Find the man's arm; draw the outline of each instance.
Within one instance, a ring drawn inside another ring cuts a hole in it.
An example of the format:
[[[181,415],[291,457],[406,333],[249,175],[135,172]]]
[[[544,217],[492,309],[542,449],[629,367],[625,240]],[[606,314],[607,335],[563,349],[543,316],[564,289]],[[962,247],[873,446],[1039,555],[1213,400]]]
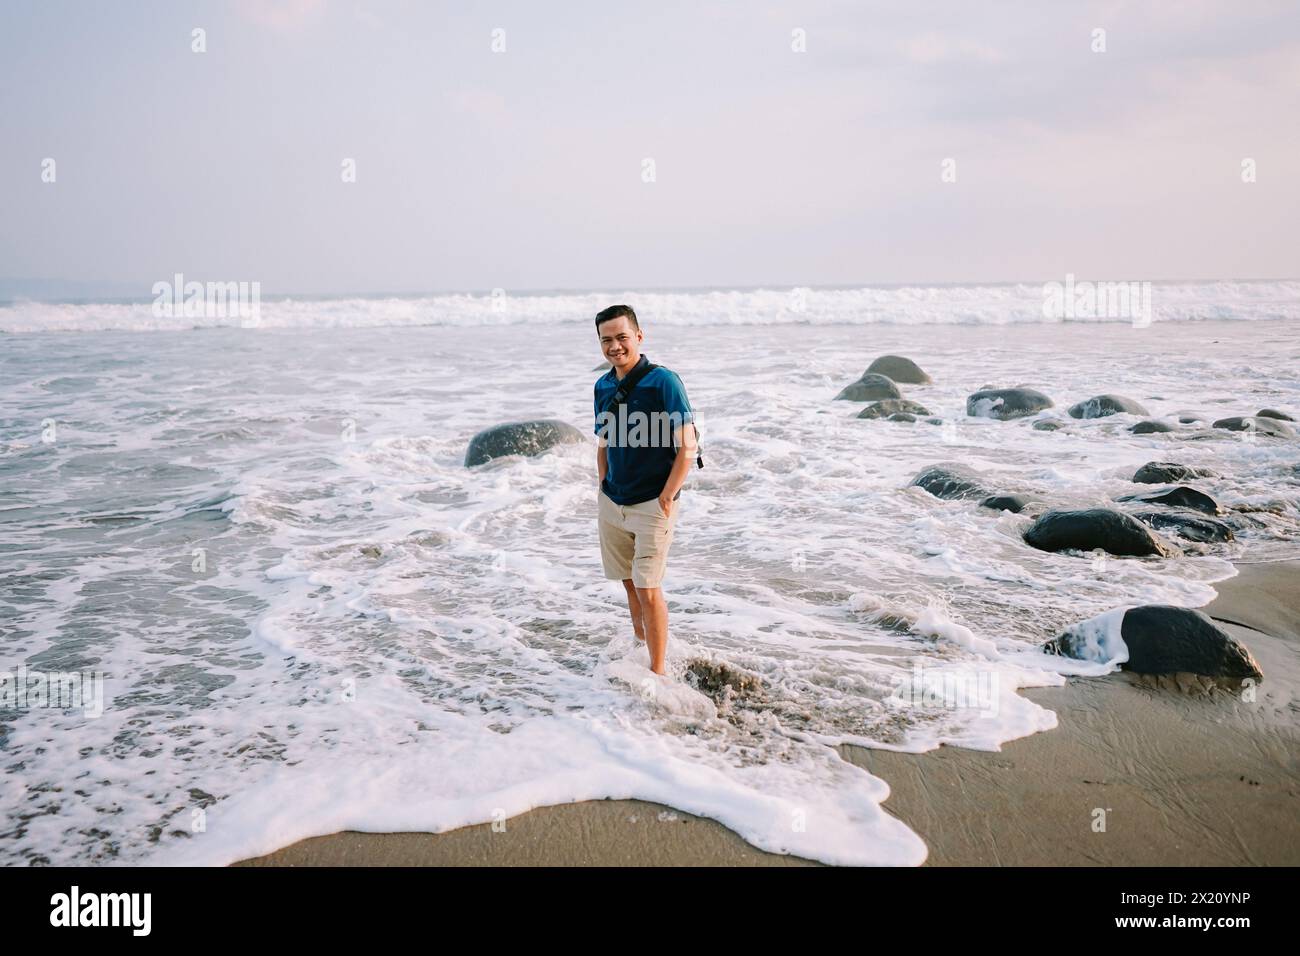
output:
[[[602,487],[608,469],[607,449],[607,444],[606,439],[602,436],[598,436],[597,463],[598,477],[599,483]]]
[[[659,498],[661,508],[666,516],[671,516],[671,509],[676,506],[674,498],[684,483],[695,460],[697,444],[696,432],[693,423],[688,422],[674,429],[674,440],[679,449],[670,474]]]

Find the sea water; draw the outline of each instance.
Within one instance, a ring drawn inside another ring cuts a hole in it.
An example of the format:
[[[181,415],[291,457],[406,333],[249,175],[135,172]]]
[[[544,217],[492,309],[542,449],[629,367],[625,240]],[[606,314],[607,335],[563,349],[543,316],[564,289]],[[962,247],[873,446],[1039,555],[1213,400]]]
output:
[[[760,848],[841,864],[917,864],[926,857],[923,839],[882,809],[889,784],[840,757],[842,743],[919,753],[946,744],[985,750],[1056,725],[1056,715],[1016,691],[1114,671],[1117,660],[1076,661],[1042,654],[1040,645],[1071,625],[1130,604],[1204,605],[1237,561],[1296,556],[1300,534],[1300,443],[1186,424],[1167,434],[1131,435],[1132,415],[1076,422],[1063,412],[1073,402],[1108,391],[1139,400],[1155,417],[1183,411],[1211,420],[1271,406],[1300,410],[1300,286],[1295,283],[1156,284],[1153,323],[1044,321],[1039,286],[810,290],[793,309],[787,290],[558,294],[262,301],[259,325],[155,318],[147,303],[0,306],[0,671],[102,674],[103,714],[49,706],[0,706],[0,860],[8,864],[139,863],[223,864],[331,831],[435,831],[508,819],[533,807],[606,797],[647,799],[720,821]],[[506,421],[558,417],[591,434],[593,367],[601,362],[591,315],[618,300],[639,308],[648,357],[679,372],[701,426],[706,467],[689,475],[664,585],[670,609],[669,682],[657,682],[631,632],[622,586],[600,574],[594,443],[464,468],[465,446],[477,430]],[[1223,477],[1197,483],[1239,518],[1238,540],[1166,558],[1126,559],[1035,551],[1020,540],[1029,518],[935,498],[908,483],[924,465],[954,460],[980,471],[993,491],[1023,492],[1054,506],[1100,506],[1133,491],[1132,472],[1153,459],[1210,468]],[[935,383],[901,388],[947,424],[865,421],[834,395],[885,352],[913,357]],[[982,387],[1024,385],[1052,396],[1062,431],[965,416],[965,396]]]

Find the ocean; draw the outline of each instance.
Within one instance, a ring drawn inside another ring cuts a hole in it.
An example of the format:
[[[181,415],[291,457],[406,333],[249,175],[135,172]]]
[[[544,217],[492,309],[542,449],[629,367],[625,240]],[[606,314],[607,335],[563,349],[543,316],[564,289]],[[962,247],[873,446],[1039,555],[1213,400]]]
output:
[[[844,743],[918,753],[946,744],[985,750],[1056,726],[1056,715],[1015,691],[1115,671],[1116,661],[1052,658],[1039,647],[1066,627],[1124,605],[1204,605],[1238,562],[1300,554],[1300,442],[1177,422],[1300,408],[1300,282],[1153,283],[1150,321],[1045,318],[1042,285],[357,297],[263,300],[255,327],[234,319],[157,317],[148,302],[0,304],[0,671],[101,674],[103,713],[0,701],[0,860],[6,864],[225,864],[336,830],[433,831],[508,819],[533,807],[608,797],[646,799],[718,820],[760,848],[838,864],[919,864],[924,840],[881,808],[889,784],[841,758]],[[644,354],[680,374],[700,423],[706,467],[688,478],[664,586],[670,609],[669,667],[681,696],[645,694],[621,586],[600,574],[593,443],[465,468],[465,448],[476,431],[502,422],[556,417],[592,433],[592,386],[601,360],[591,316],[615,301],[634,305],[645,329]],[[1229,544],[1187,544],[1176,558],[1107,558],[1035,551],[1020,539],[1030,517],[936,498],[908,483],[927,464],[962,462],[999,491],[1027,493],[1053,506],[1102,506],[1137,490],[1132,472],[1150,460],[1210,468],[1221,477],[1197,483],[1233,515],[1238,535]],[[901,388],[945,423],[856,420],[861,404],[833,400],[877,355],[912,357],[935,381]],[[966,395],[988,386],[1031,386],[1052,397],[1061,430],[966,416]],[[1132,415],[1074,421],[1064,409],[1099,393],[1121,393],[1173,425],[1173,432],[1134,435]]]

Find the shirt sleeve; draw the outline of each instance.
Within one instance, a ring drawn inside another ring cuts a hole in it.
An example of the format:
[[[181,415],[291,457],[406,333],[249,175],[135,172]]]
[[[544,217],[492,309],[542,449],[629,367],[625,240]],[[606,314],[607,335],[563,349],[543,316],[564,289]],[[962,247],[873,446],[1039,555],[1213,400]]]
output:
[[[664,407],[668,413],[679,415],[682,424],[694,421],[693,413],[683,384],[676,373],[671,371],[662,377],[661,387]]]

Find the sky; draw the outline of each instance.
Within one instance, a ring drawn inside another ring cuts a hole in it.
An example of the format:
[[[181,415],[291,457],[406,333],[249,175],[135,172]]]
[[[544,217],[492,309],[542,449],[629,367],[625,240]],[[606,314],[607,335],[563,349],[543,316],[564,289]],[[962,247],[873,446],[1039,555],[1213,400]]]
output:
[[[356,0],[86,2],[0,0],[0,279],[59,279],[141,290],[178,272],[198,281],[260,281],[263,294],[847,285],[1100,279],[1296,278],[1300,273],[1300,7],[1288,2],[744,2],[360,2]]]

